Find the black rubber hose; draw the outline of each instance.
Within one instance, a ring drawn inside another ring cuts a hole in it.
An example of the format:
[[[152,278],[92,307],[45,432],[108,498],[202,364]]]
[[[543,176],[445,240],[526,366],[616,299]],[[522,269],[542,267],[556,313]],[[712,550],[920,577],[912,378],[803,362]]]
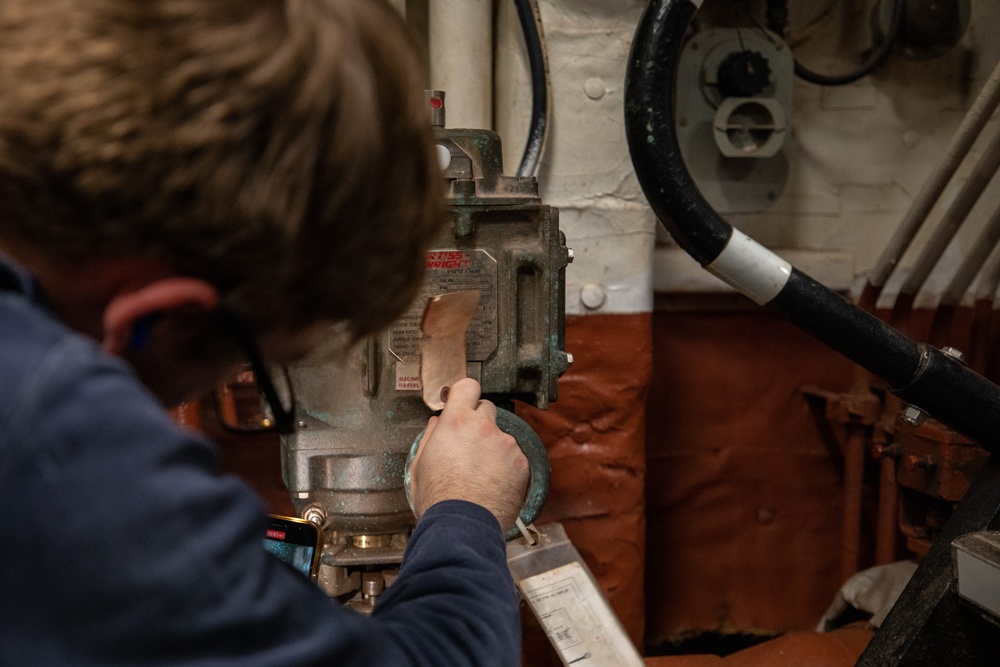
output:
[[[805,80],[818,85],[831,86],[845,85],[856,81],[869,74],[881,65],[891,53],[901,32],[905,14],[905,0],[892,0],[893,3],[889,29],[883,40],[873,51],[867,61],[854,71],[840,75],[827,75],[814,72],[800,63],[798,59],[794,59],[794,70],[796,75]],[[768,0],[766,11],[766,23],[768,28],[784,38],[788,20],[787,0]]]
[[[532,96],[532,109],[528,137],[516,175],[522,177],[535,175],[546,142],[548,130],[548,116],[550,89],[547,62],[541,31],[541,24],[535,0],[515,0],[519,20],[526,44],[530,72]]]
[[[807,332],[887,382],[896,394],[993,451],[1000,451],[1000,388],[929,346],[920,345],[796,269],[791,270],[779,292],[767,301],[758,301],[779,312]],[[692,0],[650,0],[637,29],[628,63],[625,86],[625,115],[627,139],[637,178],[652,208],[677,242],[703,266],[710,266],[726,251],[735,230],[705,202],[684,164],[677,139],[673,111],[677,64],[688,26],[698,7]]]

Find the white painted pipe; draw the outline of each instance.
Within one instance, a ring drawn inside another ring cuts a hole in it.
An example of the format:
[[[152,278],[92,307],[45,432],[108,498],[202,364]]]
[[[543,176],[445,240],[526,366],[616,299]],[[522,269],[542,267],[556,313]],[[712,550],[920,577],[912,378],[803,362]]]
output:
[[[962,186],[918,258],[900,290],[902,294],[916,295],[921,289],[940,258],[993,177],[1000,169],[1000,130],[998,130],[987,144]]]
[[[976,276],[1000,241],[1000,208],[996,208],[989,219],[978,237],[972,245],[969,252],[941,297],[941,304],[958,305]],[[984,270],[985,277],[989,277],[991,271]],[[996,292],[996,283],[990,293]]]
[[[493,11],[492,0],[428,0],[428,22],[431,89],[446,91],[447,97],[448,127],[461,128],[492,129],[493,49]]]
[[[993,254],[989,259],[982,272],[982,276],[975,296],[976,300],[993,299],[1000,285],[1000,248],[995,248]]]
[[[1000,63],[998,63],[946,149],[941,160],[917,194],[896,231],[877,262],[869,281],[873,286],[882,288],[921,227],[949,181],[967,154],[989,119],[1000,103]]]

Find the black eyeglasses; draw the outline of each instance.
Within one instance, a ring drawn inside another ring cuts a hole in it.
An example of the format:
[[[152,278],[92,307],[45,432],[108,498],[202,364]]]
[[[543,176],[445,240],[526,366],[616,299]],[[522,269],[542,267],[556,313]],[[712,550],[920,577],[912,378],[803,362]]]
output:
[[[223,318],[249,363],[232,381],[222,383],[215,391],[215,402],[220,424],[228,431],[239,433],[277,432],[283,436],[295,432],[295,404],[291,381],[287,369],[283,366],[278,367],[279,372],[272,374],[268,369],[254,339],[240,319],[228,312],[223,312]]]

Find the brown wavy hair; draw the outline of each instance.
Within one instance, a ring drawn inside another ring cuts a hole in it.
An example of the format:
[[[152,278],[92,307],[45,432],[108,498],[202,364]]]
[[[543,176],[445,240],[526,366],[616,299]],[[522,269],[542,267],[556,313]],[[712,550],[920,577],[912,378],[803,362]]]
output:
[[[434,162],[420,59],[400,16],[381,0],[5,0],[0,3],[0,234],[67,259],[142,255],[169,261],[180,273],[206,279],[220,289],[225,307],[246,320],[255,334],[333,319],[345,323],[355,338],[385,327],[409,305],[423,277],[424,252],[441,225],[442,179]]]

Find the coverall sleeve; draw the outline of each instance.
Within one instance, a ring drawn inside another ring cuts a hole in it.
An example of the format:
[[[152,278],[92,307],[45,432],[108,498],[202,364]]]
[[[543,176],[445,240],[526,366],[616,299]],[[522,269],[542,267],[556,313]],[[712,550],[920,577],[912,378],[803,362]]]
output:
[[[331,602],[315,585],[263,550],[264,511],[255,494],[239,479],[218,473],[214,446],[174,424],[121,361],[106,357],[81,338],[65,337],[32,361],[9,400],[0,431],[0,494],[9,520],[0,529],[0,570],[5,581],[0,614],[0,664],[33,665],[311,666],[516,665],[520,659],[520,638],[516,595],[506,565],[503,540],[497,521],[482,507],[455,500],[431,507],[412,535],[400,574],[368,618]]]

